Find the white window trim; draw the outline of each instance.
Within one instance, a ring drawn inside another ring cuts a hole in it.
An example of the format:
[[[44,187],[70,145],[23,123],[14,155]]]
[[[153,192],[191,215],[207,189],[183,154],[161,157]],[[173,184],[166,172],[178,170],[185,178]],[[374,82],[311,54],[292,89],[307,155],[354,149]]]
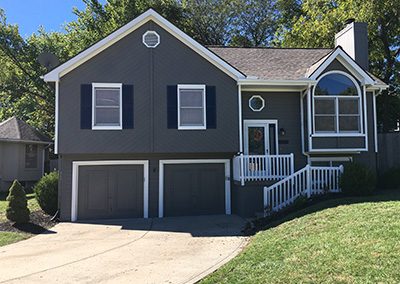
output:
[[[84,166],[110,165],[143,165],[143,176],[144,180],[143,189],[143,218],[148,218],[149,204],[149,160],[107,160],[103,161],[72,161],[72,181],[71,204],[71,221],[74,222],[78,220],[78,207],[79,185],[79,167]]]
[[[206,85],[195,85],[183,84],[179,84],[177,87],[177,101],[178,107],[177,105],[178,113],[178,130],[204,130],[207,128],[206,121]],[[181,126],[180,119],[180,90],[182,89],[194,89],[203,90],[203,125],[201,126]]]
[[[359,84],[354,77],[347,73],[340,70],[333,70],[323,74],[318,80],[312,91],[312,123],[313,129],[311,137],[348,137],[365,136],[364,130],[363,117],[364,110],[363,108],[362,101],[365,100],[361,91]],[[358,96],[330,96],[332,97],[316,96],[315,94],[316,88],[320,80],[326,76],[331,74],[340,74],[345,76],[349,78],[354,84],[357,90]],[[335,114],[336,132],[328,131],[316,131],[315,124],[315,116],[316,118],[315,109],[315,98],[320,99],[333,99],[335,103]],[[339,104],[338,102],[340,98],[347,99],[358,99],[359,111],[359,123],[360,131],[344,131],[340,132],[340,128],[339,119],[340,118],[339,111]]]
[[[250,109],[255,112],[259,112],[263,110],[265,107],[265,102],[264,98],[260,95],[254,95],[249,99],[248,104]],[[262,105],[260,109],[254,109],[251,105],[251,101],[256,98],[257,98],[261,99],[262,103]]]
[[[122,83],[92,83],[92,130],[122,130],[122,123],[123,125],[122,118]],[[120,109],[119,115],[120,125],[112,126],[101,126],[95,125],[95,114],[96,108],[95,89],[97,88],[119,88],[120,92],[119,97],[119,111]]]
[[[158,217],[163,219],[164,215],[164,165],[169,164],[224,164],[225,170],[225,214],[230,216],[231,212],[231,192],[230,163],[230,159],[192,159],[194,160],[186,159],[182,160],[160,160],[159,163],[159,212]]]

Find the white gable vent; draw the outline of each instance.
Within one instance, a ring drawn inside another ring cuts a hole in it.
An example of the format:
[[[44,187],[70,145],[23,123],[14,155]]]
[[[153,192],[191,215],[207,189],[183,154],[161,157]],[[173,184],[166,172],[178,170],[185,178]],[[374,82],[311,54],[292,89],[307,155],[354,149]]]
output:
[[[143,34],[143,44],[149,48],[153,48],[157,47],[160,43],[160,36],[154,31],[147,31],[147,32]]]

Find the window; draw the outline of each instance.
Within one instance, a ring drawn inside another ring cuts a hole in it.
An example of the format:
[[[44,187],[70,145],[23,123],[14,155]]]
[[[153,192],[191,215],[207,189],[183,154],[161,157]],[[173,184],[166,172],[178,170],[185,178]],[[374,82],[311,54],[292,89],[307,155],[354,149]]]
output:
[[[30,168],[32,169],[37,168],[38,164],[38,149],[37,145],[30,144],[26,144],[28,145],[25,145],[25,168]]]
[[[144,34],[143,35],[142,40],[144,45],[149,48],[153,48],[157,47],[160,43],[160,36],[154,31],[148,31]]]
[[[265,106],[265,102],[263,98],[259,95],[253,95],[249,100],[249,108],[253,111],[258,112],[262,110]]]
[[[320,79],[315,88],[314,95],[314,125],[315,133],[361,133],[361,117],[360,112],[361,108],[360,93],[361,93],[356,81],[351,77],[345,73],[335,71],[331,73],[328,73]]]
[[[122,84],[96,83],[92,83],[93,91],[93,98],[92,125],[92,129],[122,129]]]
[[[205,85],[178,85],[178,129],[186,130],[206,129],[206,114]]]

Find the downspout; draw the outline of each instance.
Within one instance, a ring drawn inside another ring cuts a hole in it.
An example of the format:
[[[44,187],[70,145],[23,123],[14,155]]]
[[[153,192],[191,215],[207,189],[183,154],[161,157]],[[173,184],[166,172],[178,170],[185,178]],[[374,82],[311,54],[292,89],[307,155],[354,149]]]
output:
[[[378,166],[379,159],[378,138],[377,124],[377,120],[376,101],[376,97],[380,95],[384,89],[382,88],[381,87],[376,95],[375,90],[373,93],[373,100],[374,124],[374,137],[375,155],[375,165],[376,171],[375,171],[378,175],[379,165]]]
[[[311,129],[312,129],[311,122],[311,86],[313,85],[309,84],[308,83],[307,90],[307,118],[308,118],[307,122],[308,136],[307,134],[308,140],[308,149],[311,150],[312,148]],[[303,154],[307,157],[307,164],[310,164],[310,156],[308,153],[304,152]]]

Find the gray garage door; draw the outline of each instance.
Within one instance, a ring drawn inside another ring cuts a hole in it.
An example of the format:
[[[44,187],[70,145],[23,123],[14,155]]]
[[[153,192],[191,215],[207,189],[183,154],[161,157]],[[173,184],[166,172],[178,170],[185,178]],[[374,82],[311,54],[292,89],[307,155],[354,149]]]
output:
[[[143,218],[143,165],[130,165],[116,166],[81,166],[79,170],[78,218],[79,219],[118,218],[133,217]]]
[[[166,164],[164,170],[164,216],[178,216],[220,214],[225,214],[225,168],[224,164],[174,164],[170,165]]]

